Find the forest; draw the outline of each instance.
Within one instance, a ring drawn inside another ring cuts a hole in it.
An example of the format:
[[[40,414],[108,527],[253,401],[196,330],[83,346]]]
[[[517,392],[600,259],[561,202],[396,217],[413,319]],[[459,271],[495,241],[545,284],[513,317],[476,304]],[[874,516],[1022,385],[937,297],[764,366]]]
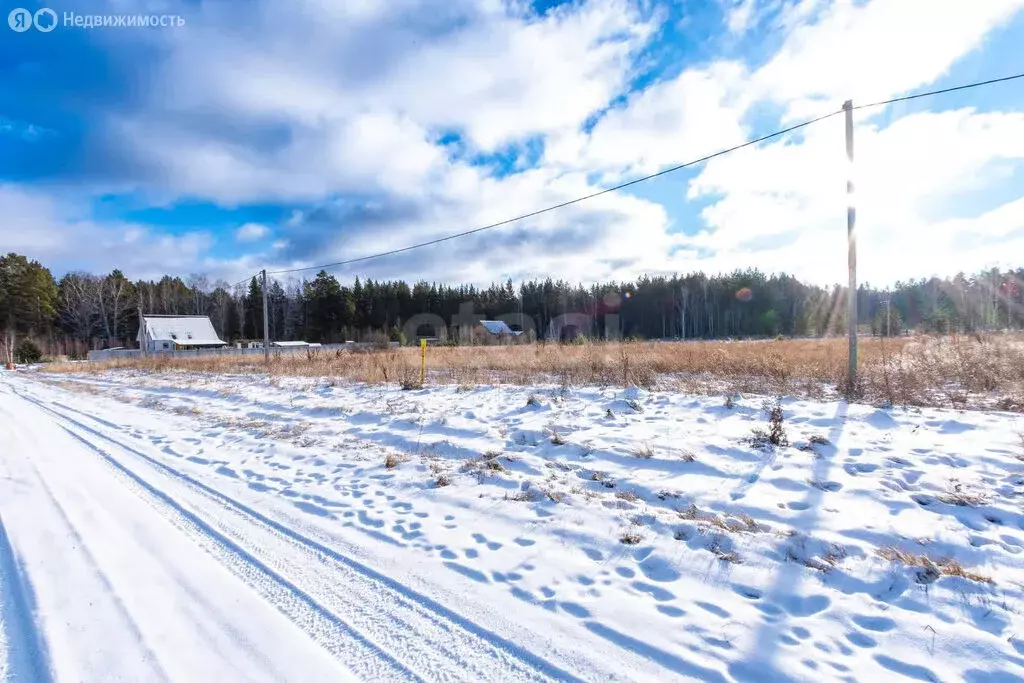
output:
[[[550,279],[515,283],[510,280],[483,287],[426,282],[355,280],[343,283],[325,270],[308,279],[270,280],[268,286],[268,320],[272,340],[303,340],[323,343],[388,339],[406,341],[402,328],[413,315],[430,313],[450,322],[468,301],[483,319],[520,314],[529,318],[539,340],[548,336],[553,320],[565,314],[585,314],[593,321],[578,333],[604,339],[606,321],[614,320],[620,336],[640,338],[689,338],[814,337],[846,333],[846,289],[805,283],[790,275],[751,269],[724,274],[644,275],[632,281],[585,285]],[[200,274],[131,281],[118,269],[104,275],[72,271],[57,278],[46,266],[21,254],[0,255],[0,344],[10,356],[34,355],[80,357],[91,348],[135,347],[139,314],[207,314],[224,341],[262,338],[263,321],[262,288],[257,278],[234,287]],[[884,290],[865,283],[858,288],[858,316],[863,334],[898,335],[911,331],[941,333],[1024,328],[1024,268],[898,282]]]

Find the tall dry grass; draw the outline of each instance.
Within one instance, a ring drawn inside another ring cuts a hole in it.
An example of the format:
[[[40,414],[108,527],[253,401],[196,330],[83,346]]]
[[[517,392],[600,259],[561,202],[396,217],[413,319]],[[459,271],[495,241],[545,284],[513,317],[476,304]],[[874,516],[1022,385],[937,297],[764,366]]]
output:
[[[841,338],[828,339],[761,341],[623,342],[475,347],[429,347],[428,352],[428,383],[457,384],[503,383],[526,385],[554,382],[569,386],[607,385],[673,388],[697,393],[750,392],[818,397],[837,391],[846,392],[847,342]],[[858,382],[851,392],[863,400],[901,405],[975,407],[993,407],[1024,412],[1024,335],[996,334],[942,337],[862,338]],[[274,353],[269,372],[276,375],[329,377],[368,383],[395,382],[409,387],[418,385],[420,360],[418,347],[371,351],[339,351],[311,350],[306,353]],[[157,357],[46,366],[47,372],[102,372],[125,368],[155,371],[181,371],[243,374],[268,372],[261,356]]]

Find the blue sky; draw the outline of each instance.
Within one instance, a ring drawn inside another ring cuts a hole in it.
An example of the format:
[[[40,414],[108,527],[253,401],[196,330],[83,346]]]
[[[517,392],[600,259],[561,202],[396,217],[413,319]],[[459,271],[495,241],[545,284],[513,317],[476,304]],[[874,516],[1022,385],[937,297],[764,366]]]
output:
[[[47,4],[61,17],[53,32],[0,30],[0,249],[26,253],[60,272],[120,268],[133,278],[199,272],[234,282],[259,269],[300,267],[372,254],[509,218],[677,164],[833,109],[849,98],[862,102],[1024,71],[1024,0],[934,3],[922,14],[920,0],[678,0],[593,0],[570,2],[308,0],[192,2],[103,0]],[[337,271],[340,276],[477,282],[548,275],[583,281],[661,273],[757,267],[827,283],[845,280],[845,165],[841,116],[780,140],[491,232]],[[1018,266],[1024,246],[1024,80],[869,110],[855,120],[862,279],[878,283],[999,265]],[[83,28],[63,24],[68,14],[181,16],[184,26]],[[19,6],[35,12],[43,3],[4,0],[2,16]]]

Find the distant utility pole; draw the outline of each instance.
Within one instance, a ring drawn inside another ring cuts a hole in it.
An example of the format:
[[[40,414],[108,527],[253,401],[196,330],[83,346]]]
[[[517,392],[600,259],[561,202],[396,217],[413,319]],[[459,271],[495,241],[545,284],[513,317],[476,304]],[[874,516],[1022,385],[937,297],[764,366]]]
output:
[[[269,331],[268,308],[267,274],[265,268],[261,272],[263,307],[263,333],[264,339],[265,361],[269,369],[270,356],[269,355]]]
[[[849,272],[848,295],[848,335],[849,351],[848,384],[851,392],[855,386],[857,370],[857,325],[858,319],[857,310],[856,243],[855,225],[856,219],[853,172],[854,154],[853,127],[853,109],[852,100],[847,100],[842,107],[845,112],[846,148],[848,160],[847,196],[848,200],[847,220],[848,228],[848,266]]]

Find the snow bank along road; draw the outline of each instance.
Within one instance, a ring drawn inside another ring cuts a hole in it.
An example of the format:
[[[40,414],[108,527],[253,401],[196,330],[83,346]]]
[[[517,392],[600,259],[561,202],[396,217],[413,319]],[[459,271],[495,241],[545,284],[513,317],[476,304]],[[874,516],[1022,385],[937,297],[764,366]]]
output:
[[[711,398],[599,388],[435,387],[419,391],[337,384],[328,380],[120,372],[97,377],[0,374],[0,680],[125,681],[172,680],[699,680],[708,681],[871,680],[1024,681],[1024,450],[1022,417],[1004,413],[886,410],[834,402],[785,401],[783,405],[791,446],[752,446],[752,429],[766,427],[760,397]]]

